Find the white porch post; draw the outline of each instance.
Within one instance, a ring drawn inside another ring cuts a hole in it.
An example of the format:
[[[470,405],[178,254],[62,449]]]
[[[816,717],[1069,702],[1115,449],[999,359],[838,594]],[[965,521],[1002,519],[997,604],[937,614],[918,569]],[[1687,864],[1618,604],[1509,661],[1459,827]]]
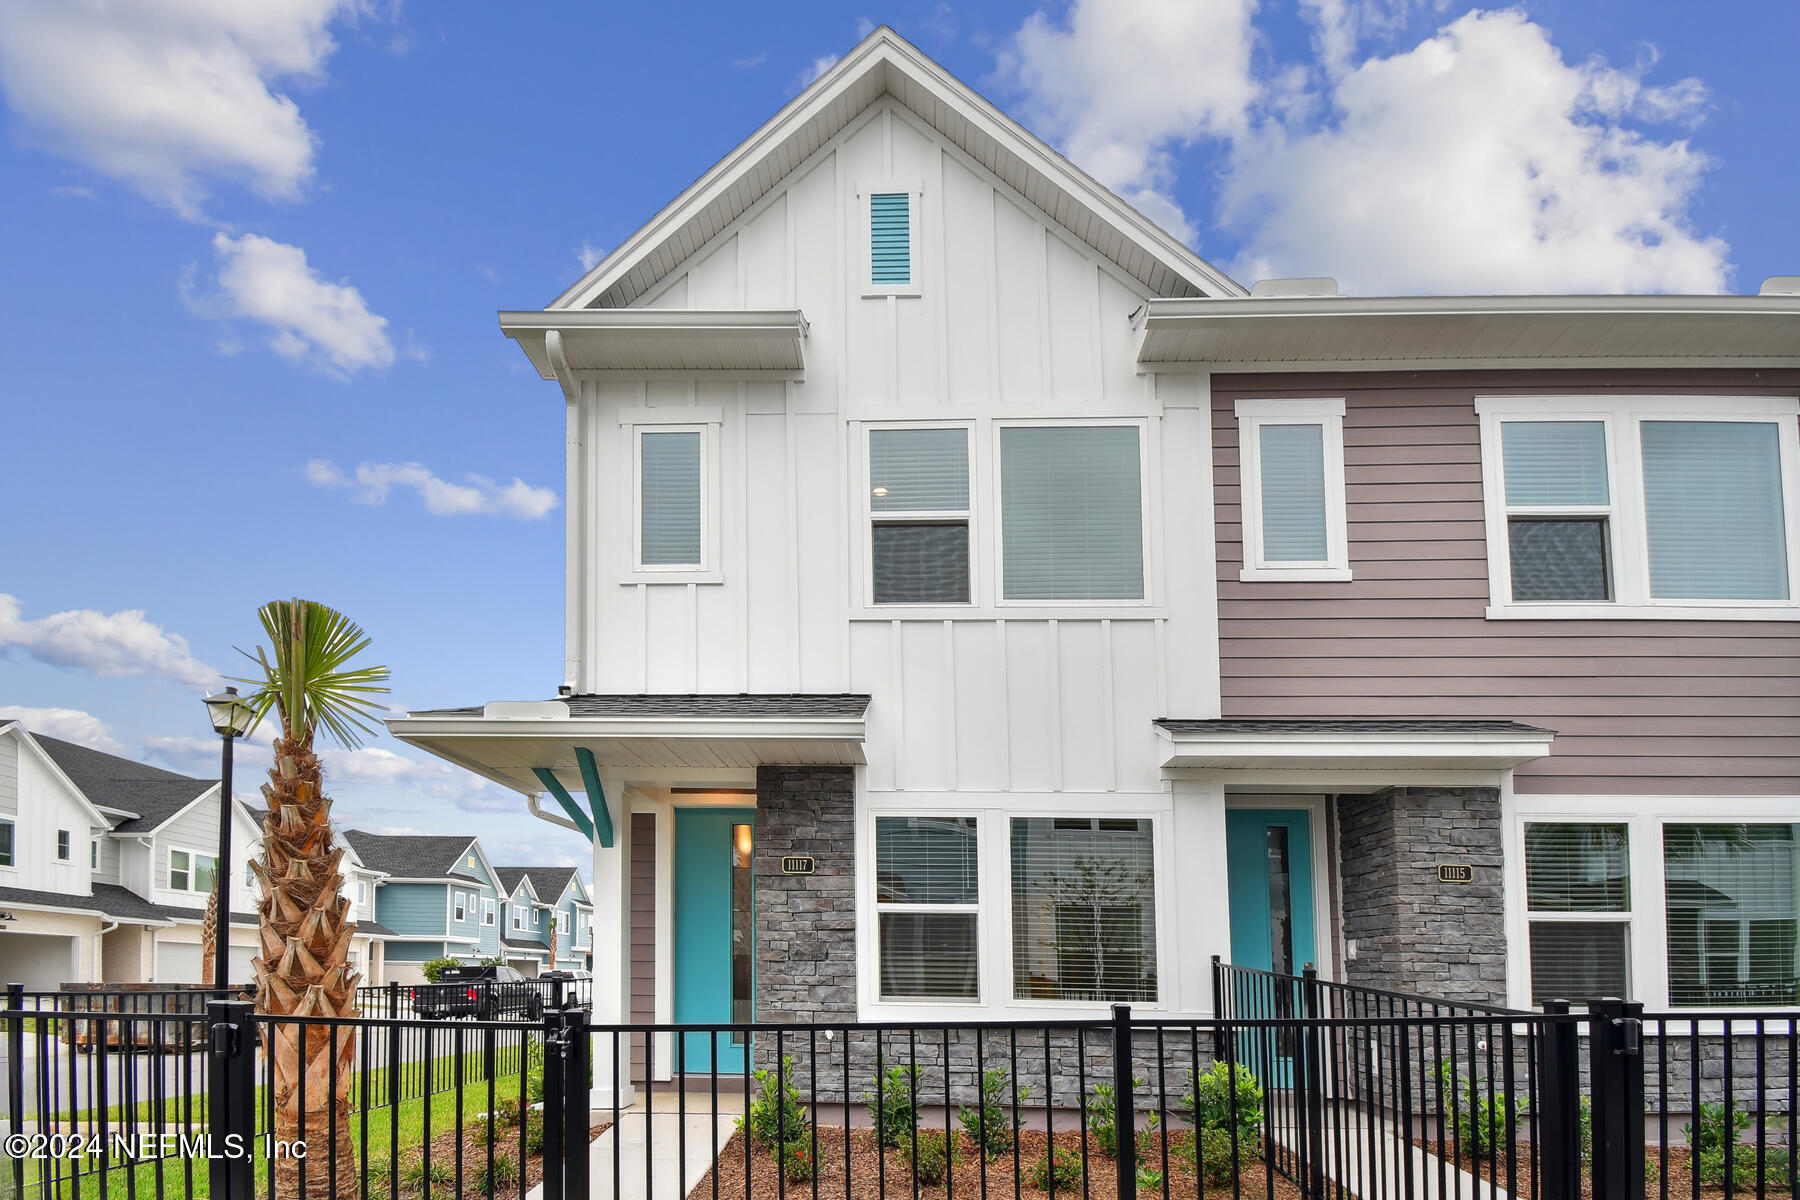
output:
[[[593,913],[592,944],[594,957],[592,1024],[602,1028],[627,1024],[630,1019],[631,974],[630,955],[631,909],[631,826],[624,782],[616,777],[601,776],[613,828],[613,847],[602,847],[596,839],[593,849]],[[592,1050],[593,1080],[590,1101],[591,1108],[611,1110],[615,1102],[614,1085],[613,1037],[608,1031],[594,1034]],[[630,1038],[618,1038],[617,1078],[619,1086],[618,1104],[623,1107],[634,1100]]]

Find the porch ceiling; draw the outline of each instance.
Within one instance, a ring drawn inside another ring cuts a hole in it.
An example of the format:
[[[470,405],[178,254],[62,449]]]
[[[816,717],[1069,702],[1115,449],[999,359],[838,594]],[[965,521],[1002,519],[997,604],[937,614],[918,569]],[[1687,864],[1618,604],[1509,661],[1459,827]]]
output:
[[[1356,770],[1506,770],[1548,755],[1555,732],[1518,722],[1498,720],[1164,719],[1155,722],[1165,747],[1164,768]]]

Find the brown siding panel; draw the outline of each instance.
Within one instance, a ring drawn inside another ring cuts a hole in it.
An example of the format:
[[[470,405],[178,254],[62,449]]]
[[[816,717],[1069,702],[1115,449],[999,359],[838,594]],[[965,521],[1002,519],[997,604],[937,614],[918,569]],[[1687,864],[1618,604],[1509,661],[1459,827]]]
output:
[[[1488,592],[1477,395],[1625,393],[1792,395],[1800,388],[1795,372],[1596,373],[1441,373],[1429,375],[1214,376],[1213,411],[1223,714],[1228,717],[1494,717],[1532,722],[1559,732],[1550,758],[1518,770],[1515,785],[1521,793],[1785,794],[1800,791],[1800,624],[1780,622],[1486,620]],[[1236,402],[1239,398],[1311,397],[1344,395],[1347,516],[1353,581],[1346,583],[1243,582]]]
[[[657,831],[655,813],[633,813],[631,817],[631,853],[630,1018],[633,1024],[655,1024],[656,954],[656,889]],[[632,1037],[631,1059],[635,1079],[642,1082],[645,1057],[644,1034]]]

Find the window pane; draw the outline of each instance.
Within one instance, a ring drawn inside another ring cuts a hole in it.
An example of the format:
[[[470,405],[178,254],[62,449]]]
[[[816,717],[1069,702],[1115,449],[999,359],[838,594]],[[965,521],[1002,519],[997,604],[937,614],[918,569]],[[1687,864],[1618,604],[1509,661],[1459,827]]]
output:
[[[875,512],[928,511],[967,511],[969,507],[968,434],[963,428],[938,428],[930,429],[880,429],[869,432],[871,507]]]
[[[1020,818],[1011,822],[1014,990],[1017,999],[1154,1002],[1157,996],[1156,931],[1152,826],[1149,820]]]
[[[645,565],[699,565],[701,561],[701,433],[697,432],[645,433],[641,435],[641,562]]]
[[[1003,569],[1007,599],[1142,599],[1144,594],[1139,447],[1136,427],[1007,427],[1002,430]]]
[[[1328,558],[1322,424],[1267,424],[1259,426],[1263,558],[1269,562],[1322,562]]]
[[[1777,425],[1760,422],[1645,421],[1641,427],[1652,597],[1659,598],[1734,599],[1788,599],[1789,589]]]
[[[1527,905],[1532,912],[1630,912],[1628,827],[1623,824],[1530,823],[1525,826]]]
[[[1670,824],[1663,826],[1670,996],[1674,1005],[1704,1007],[1751,1007],[1800,1004],[1796,981],[1796,939],[1800,934],[1800,903],[1795,892],[1796,856],[1800,854],[1800,824]]]
[[[1508,524],[1513,600],[1518,601],[1605,601],[1611,598],[1606,519],[1602,518],[1554,519],[1511,519]]]
[[[1530,939],[1532,1005],[1539,1005],[1546,999],[1560,999],[1578,1003],[1602,997],[1627,998],[1626,954],[1628,926],[1625,922],[1531,922]]]
[[[971,904],[978,903],[978,881],[976,819],[963,817],[877,817],[877,900],[884,903]]]
[[[977,913],[881,912],[880,917],[880,992],[882,999],[909,998],[978,998]]]
[[[909,221],[910,193],[875,193],[871,197],[871,281],[880,284],[910,284],[910,226]]]
[[[967,603],[970,599],[969,532],[966,523],[879,523],[872,525],[874,602],[879,603]]]
[[[1603,506],[1609,504],[1609,492],[1604,423],[1595,421],[1508,421],[1501,424],[1506,504],[1517,506]]]
[[[194,891],[210,893],[214,886],[215,858],[207,856],[196,856],[194,875]]]
[[[11,822],[0,822],[0,865],[13,866],[13,843],[14,827]]]

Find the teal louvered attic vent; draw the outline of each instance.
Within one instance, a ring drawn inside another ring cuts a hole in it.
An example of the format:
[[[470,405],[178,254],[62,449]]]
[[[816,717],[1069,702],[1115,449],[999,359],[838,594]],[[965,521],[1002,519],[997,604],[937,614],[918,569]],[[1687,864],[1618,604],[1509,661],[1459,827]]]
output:
[[[870,200],[871,232],[871,283],[902,286],[911,283],[910,210],[910,192],[872,193]]]

